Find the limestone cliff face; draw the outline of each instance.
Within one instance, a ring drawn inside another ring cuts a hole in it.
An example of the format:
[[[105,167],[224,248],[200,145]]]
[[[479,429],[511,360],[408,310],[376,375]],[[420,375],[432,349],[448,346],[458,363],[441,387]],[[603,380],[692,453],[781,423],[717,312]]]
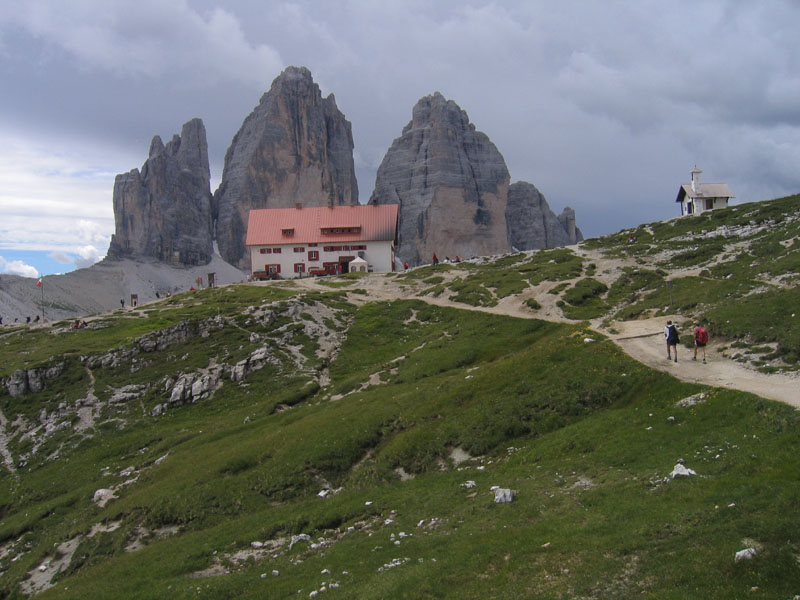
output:
[[[545,198],[533,184],[522,181],[509,186],[506,218],[508,225],[509,241],[512,247],[518,250],[529,250],[574,244],[583,239],[575,224],[575,211],[567,206],[559,217],[552,211]]]
[[[270,90],[262,96],[259,104],[244,121],[226,154],[221,184],[214,196],[214,215],[216,219],[216,237],[220,253],[225,260],[243,269],[250,264],[244,243],[249,210],[255,208],[286,208],[300,204],[304,206],[346,205],[358,203],[358,191],[353,160],[353,142],[350,123],[338,109],[333,94],[323,99],[307,68],[290,66],[273,81]]]
[[[116,177],[113,192],[115,227],[108,252],[108,258],[153,259],[176,266],[203,265],[211,261],[212,247],[210,176],[205,128],[201,119],[193,119],[184,124],[180,136],[176,135],[165,146],[158,135],[153,138],[148,158],[140,171],[136,169]]]
[[[400,203],[397,260],[414,264],[429,262],[435,252],[440,258],[457,256],[466,257],[503,253],[509,250],[505,213],[509,174],[503,158],[495,146],[485,134],[476,130],[465,112],[455,102],[447,100],[438,92],[418,101],[413,110],[411,122],[406,125],[400,137],[394,140],[378,170],[375,189],[369,203]]]

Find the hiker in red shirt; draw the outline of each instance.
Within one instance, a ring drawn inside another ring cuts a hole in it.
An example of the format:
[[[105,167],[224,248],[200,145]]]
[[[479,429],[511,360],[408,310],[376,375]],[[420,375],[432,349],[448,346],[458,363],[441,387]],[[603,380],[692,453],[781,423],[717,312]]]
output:
[[[697,360],[698,347],[702,349],[703,363],[706,364],[706,353],[705,348],[708,342],[708,331],[698,322],[694,322],[694,338],[695,344],[693,360]]]

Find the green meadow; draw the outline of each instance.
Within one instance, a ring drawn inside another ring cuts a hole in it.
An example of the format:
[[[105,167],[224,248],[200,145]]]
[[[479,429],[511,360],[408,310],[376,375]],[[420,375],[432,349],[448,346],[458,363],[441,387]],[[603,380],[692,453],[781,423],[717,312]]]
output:
[[[482,308],[543,283],[565,284],[558,293],[568,324],[431,305],[420,299],[389,301],[347,300],[360,278],[330,279],[325,291],[308,292],[286,285],[236,286],[179,295],[129,314],[118,310],[75,332],[65,323],[35,330],[10,330],[0,334],[0,376],[63,362],[63,371],[40,391],[14,397],[0,387],[7,462],[0,466],[0,597],[53,599],[152,598],[537,598],[792,599],[800,591],[800,413],[794,408],[747,393],[686,383],[636,362],[582,320],[596,318],[625,319],[662,310],[670,302],[664,276],[688,265],[704,271],[674,279],[672,303],[688,314],[701,316],[731,342],[751,337],[789,369],[797,363],[800,334],[787,315],[800,310],[797,294],[797,220],[784,217],[799,205],[797,197],[733,208],[701,218],[639,227],[631,245],[626,232],[585,243],[611,257],[652,256],[652,262],[626,271],[609,286],[598,280],[604,264],[585,260],[566,248],[507,256],[496,264],[460,266],[454,279],[447,264],[391,276],[396,282]],[[172,402],[171,392],[179,375],[208,373],[219,366],[221,375],[212,393],[192,401]],[[754,223],[747,249],[711,237],[715,250],[703,250],[701,231]],[[258,349],[269,359],[237,380],[231,367],[248,363]],[[513,503],[495,503],[494,486],[513,491]],[[176,330],[183,334],[162,345],[146,343]],[[114,494],[103,506],[92,498],[103,488]],[[697,474],[671,477],[679,463]],[[736,561],[735,554],[753,547],[753,558]],[[526,302],[534,318],[539,302]]]

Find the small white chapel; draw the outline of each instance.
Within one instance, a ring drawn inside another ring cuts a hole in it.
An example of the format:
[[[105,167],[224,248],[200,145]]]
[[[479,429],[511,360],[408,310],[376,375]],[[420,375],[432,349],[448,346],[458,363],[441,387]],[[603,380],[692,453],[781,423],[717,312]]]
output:
[[[695,166],[691,173],[691,183],[681,185],[676,200],[681,206],[681,215],[699,214],[709,210],[728,207],[730,198],[735,197],[727,183],[701,183],[701,177],[702,171]]]

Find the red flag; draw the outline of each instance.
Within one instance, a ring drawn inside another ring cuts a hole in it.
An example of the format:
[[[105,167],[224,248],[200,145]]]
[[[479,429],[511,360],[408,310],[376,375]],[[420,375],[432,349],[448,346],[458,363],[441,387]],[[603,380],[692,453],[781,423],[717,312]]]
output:
[[[37,283],[37,286],[40,287],[42,287],[42,280],[40,277]]]

